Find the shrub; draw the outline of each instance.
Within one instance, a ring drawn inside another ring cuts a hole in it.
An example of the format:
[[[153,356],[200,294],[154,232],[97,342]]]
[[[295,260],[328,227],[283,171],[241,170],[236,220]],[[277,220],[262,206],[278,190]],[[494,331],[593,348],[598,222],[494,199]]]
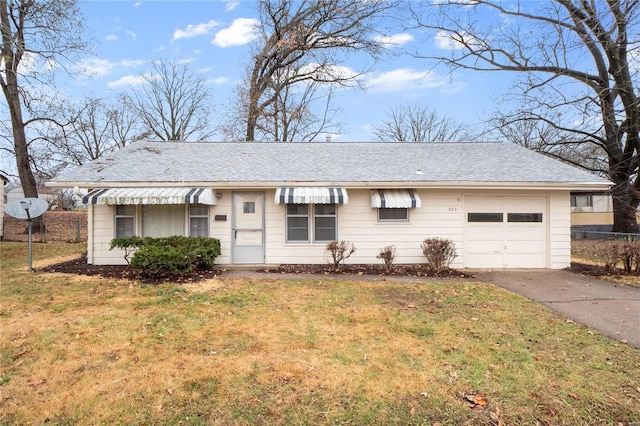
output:
[[[621,264],[626,274],[636,273],[640,273],[640,240],[605,240],[601,241],[592,241],[587,247],[584,254],[594,259],[597,264],[605,269],[606,272],[611,273],[616,271],[617,266]]]
[[[327,243],[326,249],[329,253],[331,257],[333,269],[335,271],[339,271],[345,259],[349,258],[356,250],[355,245],[352,243],[347,242],[343,240],[339,242],[335,240]]]
[[[380,252],[376,257],[382,260],[384,264],[386,274],[390,274],[393,270],[393,266],[395,258],[396,248],[392,245],[383,248]]]
[[[124,250],[124,257],[128,265],[130,265],[130,257],[140,246],[144,244],[144,239],[136,236],[130,237],[124,237],[112,239],[110,246],[110,250],[116,248]]]
[[[455,244],[451,240],[435,237],[433,238],[425,239],[421,245],[422,251],[427,261],[427,264],[434,272],[439,273],[449,268],[451,263],[456,257]]]
[[[137,271],[138,275],[144,278],[171,278],[188,276],[199,270],[212,269],[216,257],[220,255],[220,243],[218,239],[201,237],[195,238],[179,236],[173,236],[164,238],[142,238],[134,237],[127,246],[127,241],[112,241],[112,247],[126,248],[135,246],[136,250],[131,259],[130,266]]]

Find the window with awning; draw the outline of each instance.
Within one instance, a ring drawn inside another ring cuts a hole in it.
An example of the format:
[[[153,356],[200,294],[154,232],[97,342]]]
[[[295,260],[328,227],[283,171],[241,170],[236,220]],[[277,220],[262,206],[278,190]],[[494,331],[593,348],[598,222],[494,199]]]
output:
[[[381,209],[421,208],[421,200],[418,194],[413,189],[379,189],[371,191],[371,207]]]
[[[83,197],[83,204],[126,205],[164,205],[187,204],[193,204],[216,205],[217,201],[212,189],[208,188],[179,188],[120,188],[98,189],[91,192]]]
[[[275,200],[275,204],[347,204],[348,200],[347,192],[345,188],[325,187],[282,187],[276,189]]]

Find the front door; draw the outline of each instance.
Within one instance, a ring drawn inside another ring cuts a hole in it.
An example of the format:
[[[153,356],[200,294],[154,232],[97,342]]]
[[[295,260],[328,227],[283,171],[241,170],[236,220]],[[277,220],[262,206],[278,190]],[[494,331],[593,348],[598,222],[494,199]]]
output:
[[[235,264],[260,264],[265,262],[264,237],[264,225],[265,221],[264,206],[265,197],[264,192],[233,192],[232,228],[232,262]]]

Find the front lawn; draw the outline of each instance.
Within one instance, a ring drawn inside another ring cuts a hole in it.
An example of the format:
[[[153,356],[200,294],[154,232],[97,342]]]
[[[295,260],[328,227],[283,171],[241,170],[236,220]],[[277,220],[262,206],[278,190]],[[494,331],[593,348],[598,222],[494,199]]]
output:
[[[224,276],[191,284],[143,285],[134,281],[55,273],[28,273],[24,243],[0,243],[0,424],[158,424],[179,425],[326,424],[555,425],[628,425],[640,423],[640,351],[558,316],[542,306],[488,284],[454,279],[417,279],[413,282],[372,282],[341,279],[236,279]],[[34,264],[35,268],[77,256],[85,249],[81,244],[35,244]]]

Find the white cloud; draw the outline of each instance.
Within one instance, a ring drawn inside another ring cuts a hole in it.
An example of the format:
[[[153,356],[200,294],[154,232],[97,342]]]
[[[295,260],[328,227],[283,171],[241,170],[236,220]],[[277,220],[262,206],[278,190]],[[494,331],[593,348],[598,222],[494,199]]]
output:
[[[403,68],[381,73],[369,79],[367,86],[370,88],[379,92],[411,92],[426,89],[441,88],[446,85],[446,78],[437,75],[430,71],[420,71],[410,68]]]
[[[252,18],[236,18],[229,27],[221,30],[216,35],[211,44],[213,44],[223,48],[248,44],[258,36],[257,29],[260,21]]]
[[[335,65],[325,66],[323,69],[318,63],[309,63],[300,68],[297,72],[297,74],[307,74],[316,73],[315,77],[319,80],[331,81],[336,79],[351,80],[358,78],[358,73],[351,68],[345,66]]]
[[[410,34],[404,33],[401,33],[388,36],[379,36],[374,38],[375,41],[384,45],[388,46],[392,46],[401,45],[409,42],[414,40],[414,37]]]
[[[145,62],[142,60],[124,60],[117,62],[111,62],[103,59],[93,58],[88,58],[80,61],[76,64],[76,68],[82,73],[88,76],[100,78],[105,76],[111,70],[118,67],[128,68],[142,66]]]
[[[117,80],[113,81],[107,83],[107,87],[112,88],[121,88],[127,86],[134,86],[144,84],[145,80],[143,76],[139,75],[126,75]]]
[[[472,35],[467,33],[457,34],[452,33],[444,31],[439,31],[435,37],[435,44],[437,48],[448,50],[453,50],[464,49],[464,44],[460,42],[463,41],[467,44],[473,46],[480,46],[485,43],[483,43],[478,39]]]
[[[134,7],[136,8],[141,6],[142,2],[140,1],[136,2],[133,4],[133,8]]]
[[[237,1],[228,1],[225,6],[225,10],[227,11],[231,11],[235,9],[239,4],[241,2]]]
[[[119,36],[118,36],[114,34],[110,34],[106,36],[105,35],[104,40],[109,41],[115,41],[119,39]]]
[[[137,41],[136,40],[137,34],[134,32],[130,30],[128,30],[127,29],[126,34],[131,37],[133,42]]]
[[[174,31],[172,41],[179,40],[179,39],[196,37],[197,36],[209,34],[213,28],[219,25],[218,21],[212,20],[208,21],[210,22],[195,24],[190,24],[184,29],[178,29]]]
[[[97,77],[101,77],[107,74],[116,64],[103,59],[83,59],[77,64],[77,68],[84,74],[91,76]]]
[[[230,79],[227,77],[222,76],[224,77],[218,77],[211,80],[209,81],[212,83],[216,85],[222,85],[226,84],[230,82]]]

